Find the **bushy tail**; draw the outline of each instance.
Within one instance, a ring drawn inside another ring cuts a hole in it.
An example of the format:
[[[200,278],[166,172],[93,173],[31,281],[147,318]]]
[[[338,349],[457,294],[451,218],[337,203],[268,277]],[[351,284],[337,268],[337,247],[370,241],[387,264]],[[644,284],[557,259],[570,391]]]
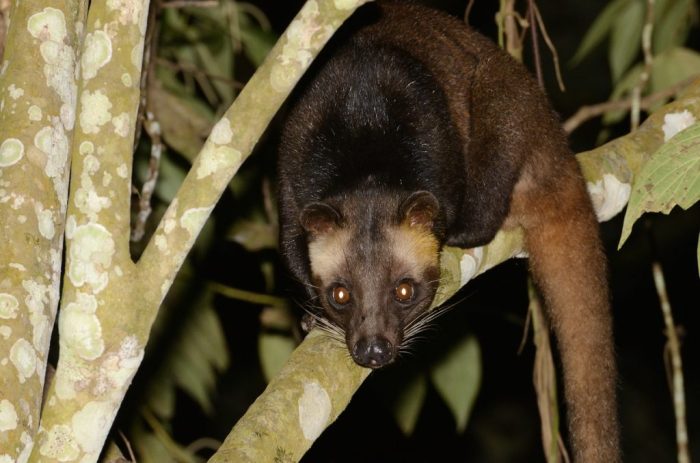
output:
[[[558,342],[562,363],[570,431],[575,461],[579,463],[618,463],[620,458],[616,403],[616,370],[605,256],[600,243],[598,225],[581,178],[559,178],[555,181],[556,194],[532,193],[527,202],[538,210],[530,212],[524,225],[532,274],[543,296]]]

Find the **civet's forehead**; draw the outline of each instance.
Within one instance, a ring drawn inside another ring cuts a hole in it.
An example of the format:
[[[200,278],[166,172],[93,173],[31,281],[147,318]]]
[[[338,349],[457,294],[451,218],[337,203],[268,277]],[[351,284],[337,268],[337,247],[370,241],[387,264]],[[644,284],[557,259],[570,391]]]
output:
[[[357,272],[369,273],[374,272],[380,273],[381,269],[390,268],[392,278],[410,277],[419,279],[427,268],[438,264],[439,246],[437,239],[429,232],[423,229],[406,225],[391,225],[376,237],[384,242],[361,243],[362,237],[354,236],[353,230],[342,228],[330,232],[316,238],[309,245],[309,256],[312,275],[324,285],[330,284],[337,278],[350,279],[354,276],[359,277],[364,275],[351,275]]]
[[[339,229],[324,234],[316,238],[309,243],[309,257],[311,269],[311,273],[314,278],[320,280],[324,285],[329,283],[340,274],[346,273],[348,248],[351,237],[350,231],[345,229]]]

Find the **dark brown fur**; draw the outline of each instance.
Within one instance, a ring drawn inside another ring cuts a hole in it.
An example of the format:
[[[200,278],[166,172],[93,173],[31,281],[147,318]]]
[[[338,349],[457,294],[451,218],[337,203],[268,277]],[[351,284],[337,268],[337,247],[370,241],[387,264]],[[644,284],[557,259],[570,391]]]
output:
[[[620,461],[615,401],[615,368],[605,258],[600,245],[596,219],[578,166],[557,119],[537,85],[523,67],[488,40],[449,16],[404,2],[383,2],[365,9],[364,27],[349,25],[350,50],[327,59],[293,108],[283,136],[280,158],[281,247],[290,267],[298,279],[310,284],[307,236],[298,219],[305,205],[315,201],[340,201],[363,183],[362,171],[349,164],[325,164],[325,156],[342,156],[332,144],[336,137],[357,145],[356,150],[369,149],[392,153],[393,140],[381,148],[381,140],[372,138],[372,144],[361,145],[368,135],[343,138],[345,132],[368,125],[386,132],[388,125],[351,112],[346,127],[333,123],[337,106],[342,106],[345,85],[376,77],[374,73],[353,75],[344,82],[342,71],[361,74],[342,60],[363,60],[360,49],[369,54],[388,54],[399,63],[408,63],[406,70],[388,71],[389,77],[377,77],[395,103],[387,103],[389,116],[396,107],[407,113],[404,126],[414,129],[407,136],[431,135],[414,146],[436,143],[423,158],[446,169],[426,171],[414,178],[400,170],[396,184],[392,175],[378,176],[401,199],[417,189],[433,192],[441,208],[433,230],[440,243],[464,247],[487,244],[501,227],[523,227],[532,273],[543,295],[556,334],[564,368],[564,382],[575,461],[581,463],[614,463]],[[409,155],[386,154],[419,169],[423,161],[409,145]],[[419,101],[413,106],[402,105],[402,98],[413,98],[410,79],[417,79]],[[421,71],[411,75],[411,59],[421,64]],[[422,87],[430,88],[436,82],[434,95],[419,92]],[[440,100],[447,104],[447,112],[435,107]],[[462,158],[450,157],[455,148]],[[342,174],[351,170],[356,173],[346,178]]]

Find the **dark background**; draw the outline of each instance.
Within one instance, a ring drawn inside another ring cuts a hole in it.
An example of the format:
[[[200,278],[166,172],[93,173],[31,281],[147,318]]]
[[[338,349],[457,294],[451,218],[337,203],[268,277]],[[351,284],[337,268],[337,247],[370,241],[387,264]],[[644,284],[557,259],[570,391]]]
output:
[[[306,455],[303,462],[522,462],[543,462],[535,393],[532,384],[533,348],[530,341],[518,356],[527,311],[526,260],[512,260],[471,281],[455,298],[464,299],[460,306],[439,319],[430,339],[419,344],[414,355],[370,376],[340,418],[327,430]],[[700,303],[696,251],[700,221],[700,206],[687,211],[674,210],[669,216],[651,215],[640,221],[622,251],[616,251],[623,214],[601,226],[609,258],[619,370],[620,411],[625,462],[671,462],[676,460],[673,406],[663,359],[665,341],[663,320],[651,274],[651,260],[656,257],[663,267],[676,323],[681,327],[691,456],[700,461],[700,406],[698,399],[700,380],[697,359]],[[260,307],[219,298],[216,303],[231,348],[232,366],[219,381],[213,416],[205,416],[189,396],[178,394],[178,419],[173,424],[173,435],[178,442],[189,442],[204,435],[222,439],[265,386],[257,357]],[[466,431],[458,436],[451,414],[435,390],[430,388],[413,437],[405,437],[396,425],[388,405],[408,376],[424,370],[452,341],[470,331],[480,342],[483,359],[482,386]],[[611,87],[604,46],[575,69],[566,65],[584,34],[606,1],[538,1],[543,17],[561,58],[567,92],[556,90],[549,52],[540,44],[549,95],[563,119],[571,115],[579,106],[607,100]],[[207,277],[220,280],[222,275],[235,286],[264,292],[263,276],[249,269],[256,267],[255,258],[228,241],[200,259],[196,268]],[[258,0],[253,2],[265,11],[277,32],[281,32],[301,6],[301,1]],[[488,36],[496,38],[494,19],[498,2],[477,1],[469,19],[472,25]],[[570,141],[576,152],[593,148],[601,126],[594,120],[576,131]],[[274,128],[242,171],[249,169],[248,163],[274,163]],[[462,17],[466,2],[457,0],[428,2]],[[613,128],[613,136],[624,135],[625,125]],[[215,214],[231,206],[225,197]],[[288,281],[277,290],[280,295],[288,294]],[[697,49],[697,30],[690,40]]]

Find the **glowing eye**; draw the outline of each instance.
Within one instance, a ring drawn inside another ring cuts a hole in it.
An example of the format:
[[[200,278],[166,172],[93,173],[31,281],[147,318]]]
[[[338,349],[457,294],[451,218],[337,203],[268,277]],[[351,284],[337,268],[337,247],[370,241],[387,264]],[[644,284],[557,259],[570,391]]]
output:
[[[332,296],[335,303],[340,305],[344,305],[348,303],[350,299],[350,291],[344,287],[339,285],[334,288],[332,292]]]
[[[412,299],[414,294],[414,290],[413,285],[407,282],[403,282],[396,287],[394,291],[395,291],[395,296],[396,300],[403,303],[408,302]]]

